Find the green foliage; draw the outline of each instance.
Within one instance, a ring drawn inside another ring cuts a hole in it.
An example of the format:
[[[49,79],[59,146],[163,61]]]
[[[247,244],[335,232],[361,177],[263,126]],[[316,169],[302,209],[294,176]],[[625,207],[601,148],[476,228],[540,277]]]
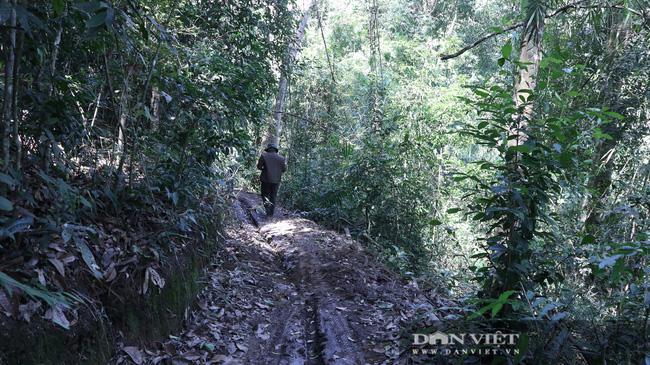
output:
[[[407,6],[394,0],[380,3],[379,23],[370,20],[374,13],[367,8],[332,1],[323,15],[323,30],[313,23],[292,82],[293,91],[286,121],[285,149],[291,168],[281,190],[286,202],[320,220],[358,236],[390,264],[406,273],[420,273],[440,284],[438,290],[449,290],[476,305],[475,318],[544,320],[563,324],[564,336],[552,334],[553,325],[530,325],[541,336],[551,336],[548,347],[541,346],[532,336],[522,346],[527,353],[512,361],[525,362],[533,355],[550,363],[578,358],[583,355],[549,348],[583,336],[585,348],[603,350],[594,338],[567,321],[595,317],[598,321],[631,319],[642,321],[646,313],[648,197],[648,75],[647,20],[632,2],[628,10],[591,2],[583,7],[568,6],[568,2],[530,0],[513,7],[497,2],[412,2]],[[515,76],[531,63],[519,61],[523,35],[534,37],[523,41],[539,43],[542,49],[535,89],[519,90],[519,100],[513,100]],[[436,59],[477,40],[481,35],[523,23],[443,63]],[[609,347],[621,349],[625,342],[608,333]],[[620,351],[607,359],[624,359]],[[466,283],[471,274],[476,283]]]
[[[527,353],[511,361],[525,363],[530,356],[567,364],[584,355],[615,363],[626,359],[611,354],[626,344],[612,335],[602,344],[564,319],[647,320],[650,301],[648,281],[648,227],[650,192],[649,131],[650,59],[647,12],[637,0],[623,3],[548,1],[377,1],[379,8],[346,1],[323,1],[308,30],[296,67],[292,68],[282,147],[290,163],[281,192],[286,204],[362,240],[388,263],[405,274],[426,277],[440,291],[476,306],[471,318],[534,319],[539,336],[554,333],[549,343],[562,345],[571,335],[577,346],[598,354],[548,350],[529,337],[518,344]],[[226,198],[235,183],[250,178],[277,89],[277,75],[296,27],[295,4],[289,1],[254,0],[212,1],[40,1],[1,2],[0,14],[16,13],[15,27],[8,16],[0,17],[6,32],[3,45],[5,67],[13,55],[17,66],[3,77],[2,171],[0,177],[0,284],[28,295],[19,300],[41,300],[54,306],[67,279],[85,277],[87,287],[118,286],[116,262],[128,262],[122,270],[140,281],[183,249],[203,249],[200,243],[214,238]],[[512,85],[529,62],[520,62],[521,46],[532,42],[542,47],[534,85]],[[469,51],[443,62],[438,58],[478,41]],[[541,319],[564,325],[559,334],[540,324]],[[6,84],[15,75],[15,93]],[[498,36],[479,38],[486,32],[498,32]],[[80,266],[68,265],[78,255]]]
[[[25,284],[19,282],[4,273],[0,272],[0,284],[8,293],[12,293],[15,290],[20,290],[30,297],[38,300],[42,300],[49,305],[53,307],[59,305],[65,307],[69,307],[71,300],[65,296],[71,297],[69,294],[52,292],[39,288]]]
[[[223,209],[240,165],[255,158],[254,143],[268,116],[268,103],[276,89],[275,67],[282,59],[295,24],[293,6],[289,1],[239,0],[220,4],[210,1],[47,1],[2,2],[0,22],[8,36],[3,38],[3,70],[11,53],[19,67],[13,69],[14,93],[7,86],[9,74],[3,78],[2,171],[0,175],[0,281],[21,305],[41,300],[53,306],[63,288],[77,290],[92,299],[103,300],[106,307],[134,291],[146,295],[142,282],[151,271],[164,276],[171,257],[189,252],[208,252],[224,217]],[[67,328],[66,309],[49,308],[53,321]],[[17,27],[9,24],[12,7],[17,14]],[[37,287],[11,280],[14,275],[31,283],[39,282]],[[16,49],[11,48],[9,32],[16,35]],[[162,287],[164,279],[153,283]]]
[[[472,220],[488,226],[487,238],[482,239],[482,247],[491,265],[476,268],[476,274],[487,293],[497,293],[507,290],[530,289],[546,280],[553,270],[530,261],[535,250],[543,250],[543,238],[553,238],[550,232],[542,230],[541,225],[553,226],[553,219],[548,213],[548,204],[561,192],[558,177],[561,173],[562,161],[572,161],[571,156],[565,155],[574,149],[576,142],[571,136],[576,136],[570,129],[580,117],[579,113],[567,117],[532,120],[527,126],[526,139],[523,144],[515,144],[513,132],[517,130],[519,122],[513,115],[522,114],[526,104],[516,106],[510,91],[497,85],[486,88],[472,88],[477,97],[469,103],[476,107],[479,123],[475,125],[467,124],[461,134],[475,138],[477,144],[494,151],[491,159],[472,161],[483,170],[490,170],[491,174],[488,179],[472,178],[478,183],[475,189],[469,191],[466,196],[473,196],[473,202],[468,207],[467,214],[472,216]],[[547,141],[536,136],[552,136]],[[553,134],[554,129],[564,134]],[[463,178],[470,178],[470,175],[459,175]]]

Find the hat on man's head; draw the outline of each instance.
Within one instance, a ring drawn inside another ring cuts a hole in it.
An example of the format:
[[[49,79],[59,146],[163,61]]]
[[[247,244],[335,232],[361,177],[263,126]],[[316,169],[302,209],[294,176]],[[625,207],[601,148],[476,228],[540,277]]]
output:
[[[267,151],[271,149],[275,149],[276,151],[280,151],[279,150],[277,143],[273,142],[269,142],[265,150]]]

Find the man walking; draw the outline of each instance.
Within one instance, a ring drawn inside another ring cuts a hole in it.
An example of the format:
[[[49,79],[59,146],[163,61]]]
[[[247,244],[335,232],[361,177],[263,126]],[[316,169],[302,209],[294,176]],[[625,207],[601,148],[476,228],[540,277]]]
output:
[[[262,171],[260,175],[261,187],[261,193],[267,216],[273,216],[277,194],[281,179],[282,174],[286,171],[287,167],[286,162],[286,158],[278,153],[278,147],[276,143],[269,143],[267,147],[260,157],[257,163],[257,168]]]

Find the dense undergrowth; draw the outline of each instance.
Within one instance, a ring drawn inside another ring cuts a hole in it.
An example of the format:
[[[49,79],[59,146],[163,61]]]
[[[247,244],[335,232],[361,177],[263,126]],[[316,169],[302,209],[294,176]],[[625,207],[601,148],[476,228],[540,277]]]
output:
[[[179,326],[199,287],[198,276],[221,240],[221,230],[240,163],[254,159],[255,143],[268,114],[268,100],[274,90],[274,66],[283,54],[294,23],[288,2],[237,1],[217,6],[212,2],[157,1],[133,2],[7,1],[0,3],[4,37],[3,48],[2,172],[0,176],[0,334],[0,362],[14,363],[106,362],[118,341],[145,341],[164,336]]]
[[[426,277],[441,292],[461,299],[469,320],[508,319],[530,334],[531,342],[523,345],[539,363],[592,363],[601,362],[632,363],[643,356],[650,308],[648,280],[649,155],[649,98],[648,7],[646,2],[578,1],[446,2],[389,0],[359,3],[332,1],[311,26],[289,106],[286,132],[291,176],[282,189],[286,202],[317,220],[348,231],[380,252],[380,257],[405,274]]]

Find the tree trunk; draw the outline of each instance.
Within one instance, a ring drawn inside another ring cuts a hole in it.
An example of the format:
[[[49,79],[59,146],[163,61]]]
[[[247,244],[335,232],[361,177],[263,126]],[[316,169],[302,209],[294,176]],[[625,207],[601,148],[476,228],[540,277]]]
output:
[[[15,149],[15,165],[16,173],[20,175],[22,155],[22,143],[19,132],[20,121],[18,113],[18,106],[17,104],[18,94],[20,90],[20,64],[24,42],[24,33],[20,32],[17,37],[17,47],[15,51],[15,55],[13,71],[13,83],[12,106],[12,117],[14,124],[13,128]]]
[[[5,73],[4,88],[2,118],[3,134],[2,140],[3,152],[3,170],[6,171],[11,167],[11,138],[13,123],[13,118],[12,107],[14,95],[14,69],[16,46],[16,29],[17,23],[15,7],[16,5],[16,0],[11,1],[11,7],[9,19],[9,28],[7,40],[5,67]]]
[[[322,18],[321,20],[320,10],[317,9],[317,15],[318,25],[320,30],[320,34],[322,39],[328,65],[329,68],[332,81],[332,85],[336,83],[334,69],[332,61],[331,61],[325,36],[322,24]]]
[[[284,110],[288,84],[288,78],[292,67],[300,47],[302,43],[311,12],[317,4],[318,0],[313,0],[305,11],[297,30],[293,41],[289,46],[286,58],[284,63],[279,82],[279,87],[274,106],[273,113],[273,121],[268,131],[267,139],[266,143],[279,143],[283,125],[282,120]]]
[[[539,17],[540,21],[536,23],[531,18],[524,30],[521,37],[519,51],[519,62],[521,65],[515,80],[513,98],[518,109],[522,108],[515,116],[515,124],[509,133],[515,137],[509,140],[510,145],[521,145],[528,139],[527,130],[528,124],[533,116],[533,104],[529,99],[537,84],[537,77],[542,57],[541,46],[544,24],[545,14],[540,14],[536,9],[530,17]]]
[[[116,173],[115,188],[116,192],[121,178],[126,154],[125,151],[126,131],[128,119],[128,107],[129,85],[129,80],[134,69],[132,65],[127,66],[127,71],[124,77],[122,94],[120,100],[120,112],[118,130],[117,153],[119,157],[118,167]]]
[[[54,80],[55,80],[54,76],[56,69],[56,65],[58,58],[58,54],[60,46],[63,28],[62,19],[60,25],[57,31],[53,45],[52,56],[50,67],[50,82],[49,95],[52,96],[54,89]]]
[[[525,219],[510,217],[506,219],[499,225],[503,237],[504,251],[502,255],[495,256],[492,261],[497,271],[490,282],[487,293],[489,297],[495,297],[507,290],[529,289],[529,272],[522,263],[528,262],[531,254],[530,241],[533,237],[537,215],[536,200],[529,194],[522,193],[528,181],[527,170],[522,164],[521,152],[508,152],[505,157],[508,168],[508,178],[512,187],[509,197],[509,206],[514,210],[524,210]],[[516,114],[512,116],[513,122],[509,132],[508,146],[521,145],[529,139],[528,126],[533,116],[533,103],[529,98],[536,86],[538,73],[542,56],[541,49],[545,15],[542,5],[540,4],[528,12],[519,44],[519,63],[514,85],[513,96],[514,102],[518,110]]]
[[[152,88],[150,103],[151,117],[152,117],[151,124],[151,131],[157,131],[160,120],[160,108],[161,96],[159,88],[156,84]]]

